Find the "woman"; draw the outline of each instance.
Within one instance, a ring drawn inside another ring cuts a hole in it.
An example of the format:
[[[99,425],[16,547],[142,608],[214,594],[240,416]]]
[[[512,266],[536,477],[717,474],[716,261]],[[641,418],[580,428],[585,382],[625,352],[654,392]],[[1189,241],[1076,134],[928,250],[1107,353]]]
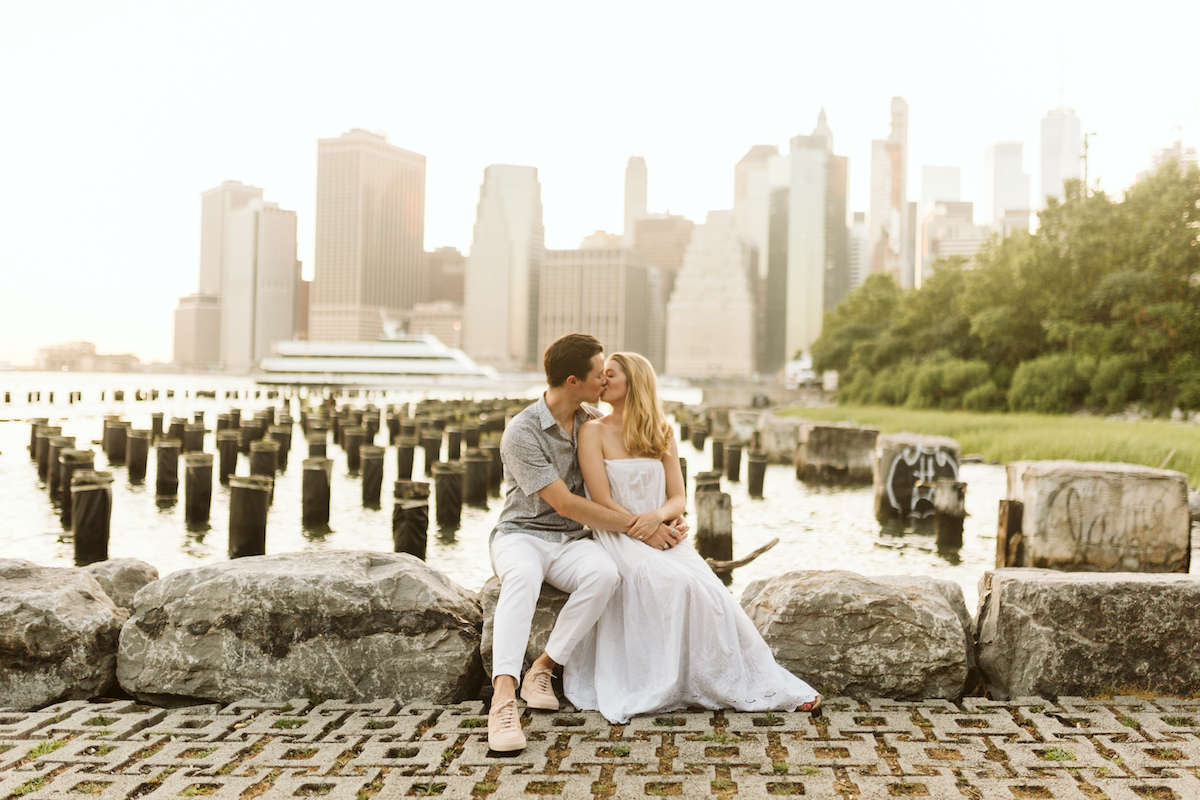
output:
[[[820,694],[777,664],[767,644],[712,570],[686,541],[674,546],[654,534],[661,522],[679,517],[685,509],[684,488],[676,441],[658,400],[654,369],[644,357],[633,353],[615,353],[605,363],[607,385],[601,397],[613,410],[607,417],[585,423],[579,431],[578,458],[589,496],[596,502],[637,516],[627,533],[595,531],[596,539],[614,559],[623,578],[591,635],[579,645],[564,671],[564,693],[578,709],[598,709],[610,722],[627,722],[631,716],[698,706],[712,709],[816,711],[821,702]]]

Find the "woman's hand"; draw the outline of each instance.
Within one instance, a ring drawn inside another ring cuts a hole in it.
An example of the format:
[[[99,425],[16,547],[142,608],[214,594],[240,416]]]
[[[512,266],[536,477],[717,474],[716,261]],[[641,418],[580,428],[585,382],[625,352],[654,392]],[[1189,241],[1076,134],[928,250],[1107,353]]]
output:
[[[630,536],[639,541],[646,541],[656,532],[663,521],[661,513],[657,510],[652,510],[635,516],[627,531]]]

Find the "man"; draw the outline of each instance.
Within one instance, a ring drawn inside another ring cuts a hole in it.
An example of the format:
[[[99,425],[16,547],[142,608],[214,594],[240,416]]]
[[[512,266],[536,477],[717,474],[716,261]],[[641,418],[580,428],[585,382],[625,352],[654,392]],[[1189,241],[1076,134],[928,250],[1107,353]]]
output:
[[[533,662],[519,689],[529,707],[554,710],[560,705],[551,685],[552,668],[567,661],[581,638],[592,628],[621,579],[613,562],[585,527],[625,532],[634,518],[587,500],[576,454],[579,426],[602,413],[582,403],[597,403],[605,384],[603,346],[591,335],[572,333],[557,339],[544,353],[544,367],[549,388],[537,402],[517,415],[505,429],[501,444],[507,493],[504,508],[489,541],[493,569],[502,582],[493,627],[493,699],[488,722],[488,747],[501,752],[520,750],[526,746],[516,702],[517,688],[538,597],[543,581],[570,594],[542,654]],[[681,540],[684,534],[664,524],[645,541],[652,546],[665,549]]]

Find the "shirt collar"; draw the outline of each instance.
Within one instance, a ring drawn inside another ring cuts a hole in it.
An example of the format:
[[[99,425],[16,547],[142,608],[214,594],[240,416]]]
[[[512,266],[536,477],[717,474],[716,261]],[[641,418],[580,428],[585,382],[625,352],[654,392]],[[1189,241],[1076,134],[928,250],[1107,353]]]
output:
[[[545,392],[539,398],[537,406],[537,411],[540,424],[543,430],[548,430],[553,427],[557,427],[557,422],[549,408],[545,398]],[[574,423],[573,428],[577,430],[581,423],[586,421],[591,418],[587,411],[581,406],[575,410],[573,419]]]

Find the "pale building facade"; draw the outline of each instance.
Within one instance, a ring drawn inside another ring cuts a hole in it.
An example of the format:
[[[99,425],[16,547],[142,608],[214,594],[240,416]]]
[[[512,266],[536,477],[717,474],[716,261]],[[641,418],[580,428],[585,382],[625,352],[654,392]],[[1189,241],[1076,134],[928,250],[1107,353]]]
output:
[[[648,175],[645,159],[638,156],[631,156],[628,161],[625,173],[624,200],[624,227],[622,237],[622,244],[627,247],[633,247],[637,222],[647,217],[648,187]]]
[[[384,317],[399,320],[421,299],[421,281],[425,261],[424,240],[425,157],[390,144],[384,136],[356,128],[339,137],[319,140],[314,271],[310,315],[310,337],[315,340],[373,341],[382,335]]]
[[[296,331],[296,311],[300,264],[296,258],[296,212],[280,209],[278,204],[256,199],[231,213],[226,235],[226,252],[222,277],[223,297],[221,305],[221,362],[227,371],[249,373],[269,354],[276,343],[292,339]]]
[[[1055,197],[1061,201],[1064,196],[1064,182],[1069,179],[1080,179],[1082,175],[1082,124],[1080,118],[1070,109],[1061,108],[1051,111],[1041,120],[1040,137],[1040,189],[1037,204],[1037,209],[1045,209],[1048,197]]]
[[[747,284],[746,274],[750,267],[750,248],[739,235],[734,211],[711,211],[703,225],[695,226],[674,291],[667,306],[666,373],[674,376],[694,378],[750,378],[754,371],[755,345],[755,303]]]
[[[464,313],[463,350],[478,363],[506,371],[536,368],[541,365],[541,351],[537,348],[539,279],[545,249],[540,182],[536,167],[493,164],[485,169],[471,247],[467,258],[464,279]]]
[[[854,212],[849,230],[849,274],[851,290],[860,287],[870,273],[871,257],[869,232],[866,218],[867,212]]]
[[[417,304],[410,313],[408,328],[409,334],[429,334],[436,337],[446,346],[458,349],[462,349],[463,313],[463,304],[445,300]]]
[[[734,207],[735,221],[739,234],[743,240],[754,248],[757,271],[762,277],[766,277],[767,256],[769,237],[769,198],[770,194],[769,165],[770,158],[779,156],[778,147],[770,145],[754,145],[735,167],[734,194]]]
[[[922,222],[922,283],[933,274],[933,265],[940,259],[956,256],[964,258],[968,267],[972,265],[975,255],[991,235],[989,226],[974,225],[972,202],[955,202],[934,202]]]
[[[872,271],[890,274],[900,286],[911,287],[914,283],[914,277],[910,268],[911,258],[906,256],[905,245],[913,239],[906,235],[905,224],[908,217],[907,201],[908,105],[902,97],[893,97],[890,104],[891,120],[888,139],[873,140],[871,144],[871,192],[868,220],[872,254]]]
[[[1029,174],[1025,172],[1023,161],[1023,143],[1018,141],[1008,141],[989,145],[985,151],[984,185],[982,220],[993,229],[1005,235],[1017,230],[1028,231],[1030,218],[1030,199],[1031,183]]]
[[[555,339],[572,332],[587,332],[600,340],[606,352],[631,351],[645,354],[649,346],[649,321],[653,315],[662,315],[662,308],[653,308],[650,275],[642,253],[632,249],[593,242],[593,245],[574,250],[546,250],[543,266],[538,307],[538,353],[542,353]]]
[[[194,294],[181,298],[174,317],[174,335],[173,362],[182,367],[199,369],[214,368],[220,364],[220,320],[221,310],[220,299],[217,295]]]

